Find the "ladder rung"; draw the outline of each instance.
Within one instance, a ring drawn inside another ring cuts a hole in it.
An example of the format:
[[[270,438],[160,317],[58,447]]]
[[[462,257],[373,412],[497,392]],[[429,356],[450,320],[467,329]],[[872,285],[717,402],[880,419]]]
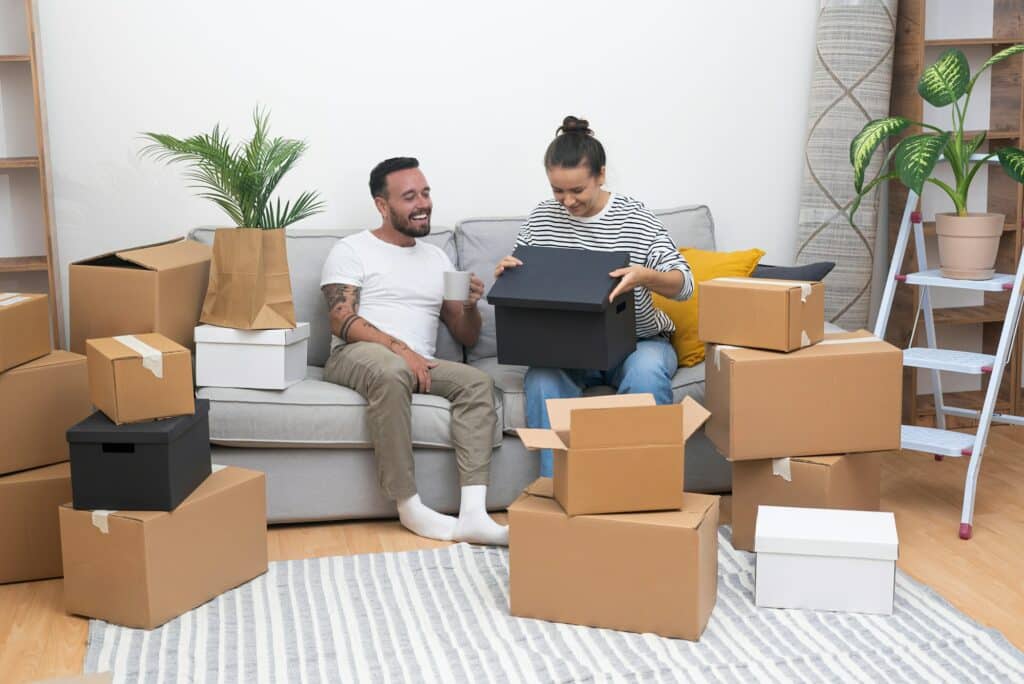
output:
[[[977,375],[992,372],[995,362],[995,356],[986,354],[944,349],[935,349],[924,347],[912,347],[904,350],[903,355],[904,366]]]
[[[976,435],[947,430],[917,426],[903,425],[901,429],[901,448],[952,457],[971,456]]]
[[[939,269],[931,269],[924,271],[906,274],[895,278],[912,285],[940,287],[966,290],[1000,292],[1013,289],[1014,274],[995,273],[992,278],[985,280],[967,280],[948,278],[942,276]]]

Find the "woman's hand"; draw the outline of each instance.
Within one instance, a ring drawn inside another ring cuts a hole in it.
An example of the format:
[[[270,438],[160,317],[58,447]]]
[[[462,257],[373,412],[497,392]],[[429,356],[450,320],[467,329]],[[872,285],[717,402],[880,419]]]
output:
[[[609,273],[612,278],[622,278],[617,286],[613,289],[609,296],[609,302],[613,302],[615,298],[624,292],[630,291],[637,287],[649,287],[651,269],[638,265],[631,265],[629,266],[617,269]]]
[[[496,267],[494,273],[495,278],[500,277],[506,268],[513,268],[523,265],[522,261],[514,256],[508,255],[503,258]]]

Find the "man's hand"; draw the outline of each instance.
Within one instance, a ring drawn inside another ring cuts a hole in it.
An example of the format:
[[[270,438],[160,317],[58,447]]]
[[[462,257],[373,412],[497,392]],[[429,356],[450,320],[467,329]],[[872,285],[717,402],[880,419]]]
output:
[[[406,345],[402,344],[401,348],[396,347],[394,350],[407,364],[415,377],[417,385],[413,390],[422,393],[429,393],[431,384],[431,379],[430,370],[438,366],[437,360],[429,360],[414,351]]]
[[[610,271],[609,276],[622,279],[609,295],[609,302],[612,302],[618,296],[624,292],[630,291],[637,287],[649,287],[649,275],[653,270],[636,264]]]
[[[482,297],[484,293],[484,282],[474,274],[471,273],[470,285],[468,298],[464,303],[464,308],[470,308],[475,307],[477,303]]]
[[[494,273],[496,278],[501,276],[505,269],[509,268],[513,268],[523,265],[522,261],[514,256],[508,255],[503,258],[496,267]]]

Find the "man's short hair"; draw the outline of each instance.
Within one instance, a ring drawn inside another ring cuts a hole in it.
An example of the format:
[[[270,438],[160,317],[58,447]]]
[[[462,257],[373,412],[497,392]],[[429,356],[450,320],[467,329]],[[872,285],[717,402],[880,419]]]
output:
[[[381,162],[374,167],[370,174],[369,185],[371,196],[375,198],[379,197],[384,198],[387,196],[387,176],[394,172],[408,169],[419,168],[419,163],[416,158],[408,157],[396,157],[387,159]]]

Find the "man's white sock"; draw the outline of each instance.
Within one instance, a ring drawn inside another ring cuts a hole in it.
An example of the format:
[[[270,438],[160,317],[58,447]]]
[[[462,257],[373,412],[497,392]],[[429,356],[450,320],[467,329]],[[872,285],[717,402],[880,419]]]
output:
[[[460,510],[453,537],[456,541],[492,545],[508,545],[508,526],[498,525],[486,512],[486,497],[487,489],[486,485],[468,485],[461,488]]]
[[[453,516],[445,515],[435,511],[422,503],[417,493],[408,498],[397,502],[400,521],[406,528],[420,536],[445,541],[452,541],[457,521]]]

